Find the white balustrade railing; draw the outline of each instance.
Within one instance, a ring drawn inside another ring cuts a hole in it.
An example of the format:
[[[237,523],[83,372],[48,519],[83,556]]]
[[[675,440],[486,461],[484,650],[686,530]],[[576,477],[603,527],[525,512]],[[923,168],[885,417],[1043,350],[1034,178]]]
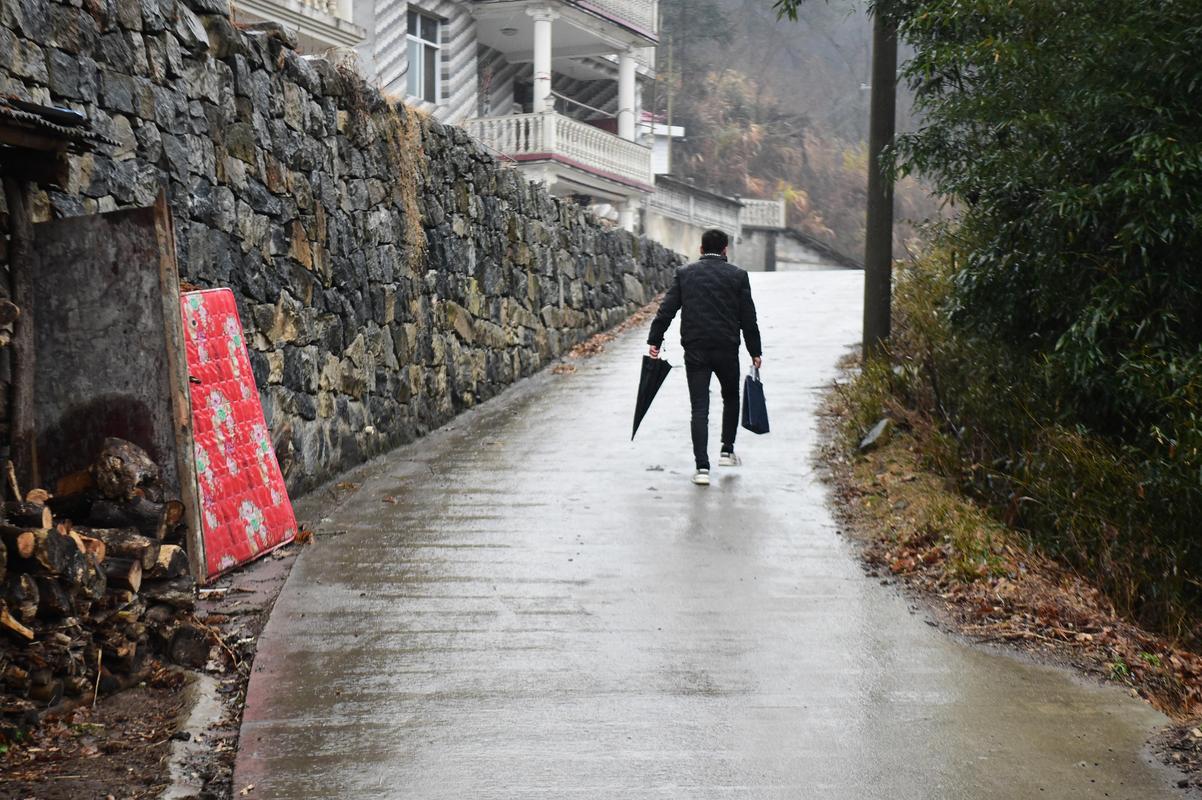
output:
[[[661,181],[657,180],[655,193],[648,199],[648,206],[665,214],[686,221],[692,219],[692,206],[689,195],[684,191],[674,186],[666,184]]]
[[[657,32],[657,2],[653,0],[568,0],[576,5],[599,12],[605,16],[622,21],[637,29],[651,33]]]
[[[529,155],[559,156],[578,163],[586,168],[645,185],[650,183],[651,149],[636,143],[622,139],[601,129],[552,112],[538,114],[526,114],[469,120],[465,126],[469,133],[490,148],[510,157]]]
[[[740,224],[740,207],[733,203],[725,203],[720,200],[702,192],[691,192],[684,188],[657,180],[655,193],[647,200],[650,208],[662,214],[699,227],[714,227],[730,232],[738,231]]]
[[[776,229],[783,229],[787,227],[785,201],[780,200],[743,199],[742,223],[744,226]]]
[[[240,3],[253,13],[257,12],[279,21],[291,21],[298,17],[303,18],[306,13],[313,11],[332,16],[348,22],[353,20],[353,0],[251,0],[251,2]]]
[[[465,124],[468,133],[479,140],[492,150],[507,156],[515,156],[548,152],[545,142],[546,126],[542,115],[530,114],[523,114],[504,117],[472,119]]]

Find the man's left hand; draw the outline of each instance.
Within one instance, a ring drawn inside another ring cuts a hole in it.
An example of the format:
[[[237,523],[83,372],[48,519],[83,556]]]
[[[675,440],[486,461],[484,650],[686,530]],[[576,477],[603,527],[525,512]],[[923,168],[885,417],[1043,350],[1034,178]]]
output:
[[[660,348],[656,346],[652,345],[649,348],[649,353],[650,357],[654,359],[658,359],[660,354]]]
[[[762,357],[756,357],[752,358],[753,365],[757,370],[761,368],[762,364]]]

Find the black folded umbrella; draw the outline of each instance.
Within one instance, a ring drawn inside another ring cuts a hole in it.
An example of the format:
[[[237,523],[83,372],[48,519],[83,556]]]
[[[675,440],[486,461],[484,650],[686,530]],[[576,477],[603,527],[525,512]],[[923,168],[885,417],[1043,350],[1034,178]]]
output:
[[[638,392],[632,434],[632,441],[637,431],[639,426],[650,406],[652,401],[673,367],[665,360],[644,355]]]

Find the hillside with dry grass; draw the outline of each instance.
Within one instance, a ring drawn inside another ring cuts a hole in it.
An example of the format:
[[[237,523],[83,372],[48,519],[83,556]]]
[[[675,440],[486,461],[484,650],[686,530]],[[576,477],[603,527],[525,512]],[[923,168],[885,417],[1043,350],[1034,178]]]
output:
[[[663,0],[663,42],[659,50],[659,80],[646,101],[655,111],[686,129],[686,140],[676,145],[672,170],[681,177],[726,194],[748,197],[784,197],[788,202],[790,225],[858,258],[863,248],[867,169],[868,73],[870,58],[870,23],[859,3],[847,0],[807,5],[798,23],[778,20],[769,0]],[[898,254],[905,254],[920,224],[938,215],[940,209],[924,185],[909,177],[898,184]],[[912,129],[909,94],[902,86],[899,96],[899,130]]]

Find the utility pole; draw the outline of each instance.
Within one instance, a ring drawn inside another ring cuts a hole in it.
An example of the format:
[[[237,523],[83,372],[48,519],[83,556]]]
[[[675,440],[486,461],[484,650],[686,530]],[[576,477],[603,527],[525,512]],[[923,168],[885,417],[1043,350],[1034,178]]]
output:
[[[669,175],[676,175],[672,161],[673,155],[673,138],[672,134],[673,116],[673,89],[674,73],[673,50],[673,37],[670,33],[668,37],[668,73],[666,119],[667,129],[667,149],[666,154],[668,171]]]
[[[891,296],[894,188],[892,176],[884,174],[883,151],[892,144],[895,132],[897,63],[897,27],[879,8],[873,16],[873,50],[870,105],[866,230],[864,266],[865,274],[863,320],[863,356],[865,360],[882,355],[891,330]]]

